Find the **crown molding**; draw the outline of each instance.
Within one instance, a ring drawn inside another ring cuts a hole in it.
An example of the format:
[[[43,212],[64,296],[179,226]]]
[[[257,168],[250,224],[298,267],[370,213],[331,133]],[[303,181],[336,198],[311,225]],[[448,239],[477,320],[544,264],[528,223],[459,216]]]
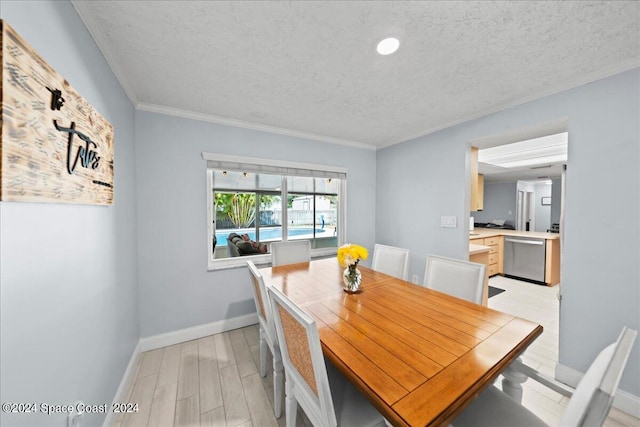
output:
[[[375,151],[435,133],[442,130],[542,98],[568,90],[636,68],[640,68],[640,59],[636,58],[607,67],[559,84],[547,87],[530,95],[517,100],[500,104],[424,130],[394,139],[379,145],[371,144],[277,127],[174,108],[139,102],[134,90],[128,83],[126,76],[109,46],[108,39],[90,12],[88,2],[77,0],[70,0],[120,84],[133,105],[138,109],[146,111],[243,128],[296,137]]]
[[[376,146],[369,144],[309,133],[283,128],[249,122],[207,114],[153,104],[140,102],[136,105],[136,109],[144,111],[167,115],[195,120],[208,122],[241,128],[266,132],[276,134],[301,138],[329,143],[363,149],[376,150]]]

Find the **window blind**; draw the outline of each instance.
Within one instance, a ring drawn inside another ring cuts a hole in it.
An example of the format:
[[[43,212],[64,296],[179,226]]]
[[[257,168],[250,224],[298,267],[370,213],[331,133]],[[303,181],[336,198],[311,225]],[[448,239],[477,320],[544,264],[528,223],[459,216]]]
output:
[[[299,176],[321,178],[329,178],[346,179],[347,175],[347,169],[333,166],[318,165],[277,160],[271,160],[255,158],[223,155],[212,153],[203,152],[202,157],[206,162],[208,168],[219,170],[274,174],[288,176]]]

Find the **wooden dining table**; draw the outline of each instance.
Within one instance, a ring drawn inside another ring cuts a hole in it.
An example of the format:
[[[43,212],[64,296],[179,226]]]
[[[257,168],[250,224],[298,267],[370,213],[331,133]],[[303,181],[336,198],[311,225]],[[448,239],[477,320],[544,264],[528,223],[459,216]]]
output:
[[[398,426],[432,426],[447,425],[485,388],[491,384],[542,332],[542,327],[532,322],[454,297],[360,266],[362,277],[361,292],[350,295],[342,290],[343,269],[334,257],[309,262],[259,269],[267,286],[275,286],[315,319],[325,357],[333,364],[364,394],[389,422]]]

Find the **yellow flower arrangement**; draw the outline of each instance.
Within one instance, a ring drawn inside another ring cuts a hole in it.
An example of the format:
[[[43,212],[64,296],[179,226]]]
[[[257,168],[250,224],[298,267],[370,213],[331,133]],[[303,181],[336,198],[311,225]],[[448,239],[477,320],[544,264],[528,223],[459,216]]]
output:
[[[361,260],[365,260],[368,256],[368,250],[360,245],[352,244],[346,244],[338,248],[337,253],[337,258],[341,266],[346,267],[351,266],[355,266]]]

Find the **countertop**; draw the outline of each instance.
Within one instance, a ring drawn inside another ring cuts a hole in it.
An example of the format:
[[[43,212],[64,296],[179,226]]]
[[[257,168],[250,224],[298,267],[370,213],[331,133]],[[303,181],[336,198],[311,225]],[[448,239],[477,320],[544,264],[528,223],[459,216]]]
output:
[[[524,231],[502,229],[480,228],[476,228],[472,231],[470,231],[470,240],[483,238],[497,236],[510,236],[525,237],[542,238],[550,240],[555,240],[560,238],[559,233],[538,232]]]
[[[473,255],[485,252],[490,252],[491,248],[487,246],[474,244],[469,244],[469,255]]]

